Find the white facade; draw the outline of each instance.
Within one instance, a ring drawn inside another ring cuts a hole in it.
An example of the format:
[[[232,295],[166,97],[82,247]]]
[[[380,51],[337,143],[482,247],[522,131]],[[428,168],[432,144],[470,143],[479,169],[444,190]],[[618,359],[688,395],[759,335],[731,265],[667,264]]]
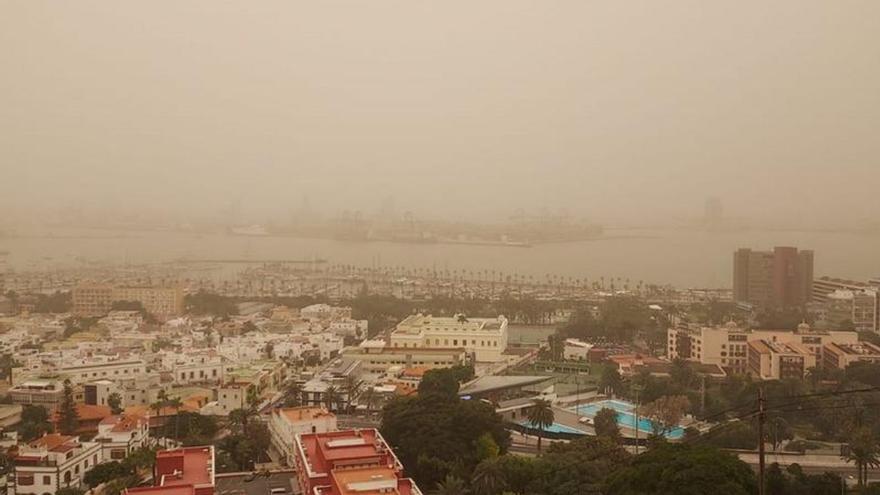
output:
[[[335,415],[321,407],[296,407],[290,408],[276,409],[272,411],[268,426],[274,447],[283,455],[288,466],[294,466],[296,435],[304,433],[324,433],[337,430],[337,420]]]
[[[498,362],[504,360],[502,353],[506,350],[508,339],[508,320],[502,316],[495,318],[466,318],[463,314],[450,317],[436,317],[419,314],[410,316],[400,323],[391,334],[390,343],[391,347],[410,348],[463,348],[469,353],[473,354],[477,362]]]
[[[564,343],[563,357],[567,360],[579,360],[584,361],[588,360],[589,353],[593,346],[594,345],[575,339],[566,339]]]
[[[14,460],[14,466],[7,478],[7,491],[9,495],[35,495],[54,494],[59,489],[65,487],[78,487],[82,485],[82,478],[86,472],[103,461],[99,444],[95,442],[80,442],[77,438],[55,434],[48,434],[28,444],[20,446],[18,455]]]
[[[100,379],[104,379],[115,380],[137,376],[146,372],[146,363],[141,360],[126,360],[97,362],[96,363],[86,360],[81,364],[66,366],[61,367],[58,371],[68,376],[72,383],[76,385]]]
[[[147,418],[139,416],[113,415],[102,420],[98,426],[98,433],[93,442],[100,443],[103,461],[120,461],[136,450],[148,446],[150,441],[149,432],[149,422]]]

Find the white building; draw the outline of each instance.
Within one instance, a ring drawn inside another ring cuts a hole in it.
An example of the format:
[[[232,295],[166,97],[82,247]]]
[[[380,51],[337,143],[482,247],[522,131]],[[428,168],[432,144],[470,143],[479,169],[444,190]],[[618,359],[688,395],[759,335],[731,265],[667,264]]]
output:
[[[590,350],[595,346],[577,339],[570,338],[565,340],[563,354],[564,359],[569,360],[577,360],[584,361],[588,360]]]
[[[80,487],[85,473],[103,461],[100,444],[93,442],[80,442],[76,437],[57,434],[48,434],[28,444],[20,445],[18,454],[13,460],[13,466],[7,478],[7,494],[12,495],[52,495],[62,487]]]
[[[430,315],[417,314],[404,319],[390,335],[390,343],[391,347],[410,348],[464,348],[468,353],[473,354],[477,362],[497,362],[505,360],[502,354],[506,349],[508,340],[508,320],[502,316],[495,318],[468,318],[463,315],[458,315],[451,317],[434,317]]]
[[[182,385],[212,383],[221,383],[224,378],[224,363],[222,357],[213,351],[194,353],[167,353],[163,356],[162,363],[163,369],[171,372],[176,385]]]
[[[312,321],[316,321],[334,319],[351,319],[352,309],[349,307],[336,307],[325,304],[314,304],[300,309],[300,316],[304,319]]]
[[[114,415],[103,419],[98,426],[98,434],[93,440],[101,445],[102,458],[106,461],[116,460],[120,461],[136,450],[148,446],[150,442],[149,431],[149,422],[147,417],[131,415]]]
[[[76,385],[100,379],[105,379],[114,380],[133,377],[145,373],[147,368],[146,363],[142,360],[121,360],[103,361],[95,362],[89,359],[87,359],[78,364],[60,367],[58,371],[63,374],[68,376],[72,383]]]
[[[296,435],[304,433],[324,433],[337,430],[337,420],[335,415],[322,407],[296,407],[277,409],[272,411],[268,426],[271,435],[273,446],[283,455],[288,466],[294,466]]]
[[[358,346],[345,348],[342,353],[343,358],[361,360],[363,371],[373,377],[385,375],[391,367],[398,367],[402,370],[410,368],[422,368],[427,369],[446,368],[467,363],[467,355],[464,348],[450,348],[446,349],[434,348],[403,348],[387,347],[383,340],[375,339],[361,342]]]

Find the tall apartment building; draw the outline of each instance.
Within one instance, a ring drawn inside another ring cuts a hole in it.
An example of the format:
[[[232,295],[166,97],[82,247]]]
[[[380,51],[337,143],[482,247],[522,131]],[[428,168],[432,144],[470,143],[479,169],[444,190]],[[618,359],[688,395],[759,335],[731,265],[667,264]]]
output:
[[[113,301],[135,301],[140,302],[148,313],[160,318],[167,318],[181,315],[184,309],[182,288],[177,286],[171,287],[149,286],[115,286],[108,284],[89,282],[84,282],[79,284],[74,288],[72,296],[74,313],[83,316],[101,316],[107,314],[111,309]]]
[[[814,252],[807,250],[800,251],[793,247],[776,247],[771,251],[755,251],[745,248],[737,250],[734,254],[733,272],[734,300],[739,303],[747,303],[756,307],[799,307],[805,305],[812,297]]]
[[[858,344],[858,333],[850,331],[837,331],[815,330],[806,324],[800,324],[797,330],[773,330],[743,329],[732,322],[723,326],[692,329],[688,328],[672,328],[668,329],[667,356],[671,359],[683,359],[705,364],[718,365],[729,373],[738,374],[750,373],[749,356],[749,342],[762,340],[771,343],[790,343],[802,346],[817,358],[816,363],[821,362],[822,349],[827,343],[850,344]]]
[[[504,360],[502,353],[506,350],[508,341],[508,320],[502,316],[495,318],[468,318],[463,315],[458,315],[451,317],[436,317],[429,315],[417,314],[408,317],[400,323],[390,335],[389,343],[390,347],[405,348],[423,348],[446,349],[463,348],[479,362],[498,362]]]

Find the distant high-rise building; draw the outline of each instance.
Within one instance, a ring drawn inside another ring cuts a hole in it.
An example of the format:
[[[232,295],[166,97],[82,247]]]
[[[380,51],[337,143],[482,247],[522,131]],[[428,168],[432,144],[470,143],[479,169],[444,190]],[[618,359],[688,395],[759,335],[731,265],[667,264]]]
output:
[[[771,251],[755,251],[746,248],[737,250],[734,254],[734,301],[746,303],[759,307],[780,307],[787,308],[804,306],[810,299],[812,291],[814,253],[809,250],[798,251],[796,247],[776,247]]]

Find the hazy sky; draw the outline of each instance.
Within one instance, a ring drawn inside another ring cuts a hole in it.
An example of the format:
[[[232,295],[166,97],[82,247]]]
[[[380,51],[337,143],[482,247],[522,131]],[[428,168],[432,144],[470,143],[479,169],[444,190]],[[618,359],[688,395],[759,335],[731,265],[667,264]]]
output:
[[[245,211],[257,215],[289,215],[307,194],[313,206],[332,212],[347,208],[375,210],[384,196],[395,196],[397,206],[422,215],[484,217],[505,215],[516,207],[561,209],[602,221],[697,217],[707,196],[720,197],[728,213],[738,217],[861,221],[875,217],[880,205],[880,4],[877,0],[669,1],[511,0],[467,1],[370,0],[332,1],[77,1],[1,0],[0,21],[0,207],[19,212],[33,206],[67,207],[77,205],[215,212],[237,198]]]

